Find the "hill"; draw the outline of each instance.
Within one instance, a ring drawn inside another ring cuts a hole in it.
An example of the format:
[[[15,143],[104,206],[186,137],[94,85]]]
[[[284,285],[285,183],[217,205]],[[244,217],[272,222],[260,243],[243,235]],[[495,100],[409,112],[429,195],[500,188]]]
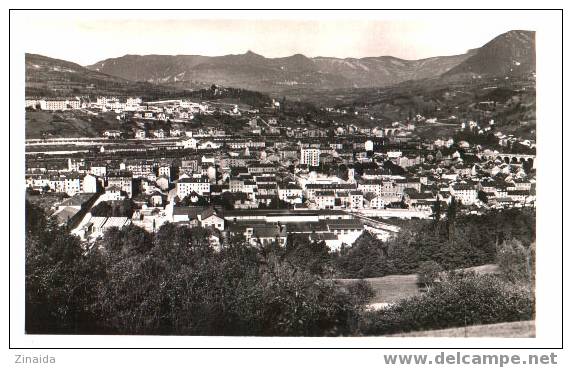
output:
[[[71,62],[35,54],[25,54],[25,79],[27,96],[58,96],[102,94],[107,95],[168,95],[177,91],[174,87],[162,86],[145,82],[137,82],[91,70]]]
[[[423,81],[441,84],[483,76],[510,77],[525,76],[535,71],[535,56],[534,31],[511,31],[500,35],[481,47],[469,50],[466,54],[447,56],[440,56],[418,60],[405,60],[390,56],[355,58],[314,57],[310,58],[300,54],[279,58],[268,58],[250,51],[242,54],[211,57],[198,55],[126,55],[122,57],[103,60],[87,67],[91,70],[134,81],[188,88],[204,87],[213,83],[231,87],[242,88],[266,92],[291,94],[312,90],[325,90],[385,87],[408,81]]]
[[[477,50],[473,55],[444,73],[442,77],[446,79],[480,76],[495,76],[499,77],[516,76],[523,76],[535,72],[536,68],[535,51],[535,33],[531,31],[514,30],[503,34],[495,38]]]

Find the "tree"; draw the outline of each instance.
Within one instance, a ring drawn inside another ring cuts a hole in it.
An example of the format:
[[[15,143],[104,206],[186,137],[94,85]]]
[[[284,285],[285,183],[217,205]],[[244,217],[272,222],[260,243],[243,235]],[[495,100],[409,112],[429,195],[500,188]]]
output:
[[[89,254],[85,255],[78,238],[67,233],[66,229],[58,226],[56,222],[46,217],[42,209],[26,201],[26,254],[25,277],[25,328],[27,333],[97,333],[101,331],[97,324],[98,317],[92,307],[97,301],[96,295],[97,285],[102,278],[102,263],[100,258]]]
[[[434,219],[434,223],[437,224],[440,222],[441,216],[441,203],[439,199],[439,196],[437,196],[436,200],[433,207]]]
[[[371,282],[361,279],[350,283],[347,287],[349,293],[354,300],[354,305],[365,305],[370,302],[371,299],[376,295],[370,283]]]
[[[488,202],[488,198],[485,192],[483,191],[479,191],[477,197],[478,199],[484,203],[486,203]]]
[[[300,234],[301,235],[295,234],[289,237],[285,250],[285,255],[284,259],[286,260],[296,267],[306,270],[312,274],[317,275],[323,275],[329,271],[332,272],[332,259],[329,253],[330,249],[324,242],[311,242],[306,235]]]
[[[340,277],[347,278],[358,278],[377,277],[384,276],[392,270],[387,261],[385,246],[379,240],[375,238],[367,232],[364,232],[354,243],[352,247],[346,250],[336,258],[336,263]]]
[[[512,238],[504,241],[497,249],[497,264],[498,264],[503,276],[509,281],[517,283],[523,283],[530,286],[532,282],[533,275],[531,253],[530,249],[524,246],[520,240]]]
[[[439,278],[442,271],[442,267],[436,262],[432,260],[426,261],[420,263],[418,271],[418,283],[426,288],[431,287]]]
[[[450,203],[447,209],[447,231],[449,242],[452,242],[454,238],[455,234],[455,230],[456,210],[456,200],[454,196],[451,196]]]

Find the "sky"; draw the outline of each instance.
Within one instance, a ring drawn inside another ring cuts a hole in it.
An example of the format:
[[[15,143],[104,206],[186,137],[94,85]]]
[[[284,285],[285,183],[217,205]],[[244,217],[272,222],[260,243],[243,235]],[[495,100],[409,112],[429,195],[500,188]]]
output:
[[[27,13],[10,21],[26,51],[87,65],[109,58],[132,54],[200,55],[213,56],[243,53],[249,50],[267,57],[283,57],[298,53],[311,57],[324,56],[345,58],[389,55],[405,59],[418,59],[436,56],[460,54],[472,48],[480,47],[501,33],[514,29],[534,30],[534,19],[527,14],[521,17],[516,14],[494,14],[470,12],[383,12],[281,12],[119,12],[64,12]]]

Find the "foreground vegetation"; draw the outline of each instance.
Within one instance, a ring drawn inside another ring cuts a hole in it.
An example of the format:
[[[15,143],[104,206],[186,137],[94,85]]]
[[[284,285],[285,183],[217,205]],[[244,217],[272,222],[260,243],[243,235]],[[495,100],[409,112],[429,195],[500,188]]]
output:
[[[483,275],[456,273],[452,273],[430,288],[425,294],[401,300],[384,310],[364,313],[360,330],[367,335],[382,335],[400,332],[427,330],[515,321],[530,320],[533,314],[533,302],[530,291],[527,287],[513,283],[507,282],[494,275]]]
[[[436,220],[413,220],[400,224],[401,230],[397,237],[384,244],[367,233],[357,240],[351,248],[342,249],[333,259],[340,278],[368,278],[399,274],[409,274],[416,273],[430,262],[436,264],[440,270],[451,270],[495,263],[497,259],[497,249],[504,243],[513,239],[519,241],[527,250],[535,240],[535,214],[533,210],[515,209],[488,212],[482,215],[457,216],[454,210],[448,209],[445,218]]]
[[[39,207],[26,202],[26,333],[96,334],[217,335],[296,336],[348,336],[375,335],[477,324],[531,319],[534,315],[534,303],[530,280],[532,252],[517,239],[504,240],[496,259],[502,270],[500,275],[478,275],[471,273],[444,273],[428,281],[427,291],[420,295],[398,301],[387,309],[373,312],[366,308],[374,296],[370,285],[366,281],[340,282],[333,280],[344,271],[339,269],[341,254],[330,254],[324,243],[310,243],[299,237],[291,237],[287,247],[251,247],[241,238],[230,239],[218,252],[209,244],[207,230],[200,228],[192,229],[165,224],[154,235],[134,226],[109,230],[102,239],[89,250],[83,249],[78,238],[71,236],[67,228],[58,226]]]

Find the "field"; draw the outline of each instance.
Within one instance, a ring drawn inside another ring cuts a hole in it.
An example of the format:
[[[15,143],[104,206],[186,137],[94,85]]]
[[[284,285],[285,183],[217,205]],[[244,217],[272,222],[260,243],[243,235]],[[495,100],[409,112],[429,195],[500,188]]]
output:
[[[392,335],[388,337],[473,337],[492,337],[515,338],[528,338],[535,337],[535,321],[521,321],[517,322],[511,322],[486,325],[480,325],[439,330],[423,331],[419,331]]]
[[[373,278],[366,278],[364,280],[369,282],[374,291],[375,295],[370,301],[371,304],[386,303],[392,303],[402,299],[415,296],[421,294],[417,282],[417,274],[410,274],[408,275],[395,275]],[[498,266],[493,264],[489,264],[485,265],[479,266],[464,269],[464,270],[482,274],[498,272]],[[353,279],[339,279],[339,281],[343,283],[357,280]]]
[[[110,129],[119,129],[120,125],[120,121],[116,119],[114,113],[101,114],[97,116],[93,116],[77,111],[60,112],[34,111],[26,111],[26,139],[39,138],[54,138],[67,137],[71,138],[80,137],[100,137],[105,130]]]
[[[415,296],[420,293],[417,283],[417,274],[411,274],[409,275],[395,275],[373,278],[366,278],[364,280],[369,282],[374,291],[375,295],[370,301],[371,304],[384,303],[392,303],[402,299]],[[356,281],[352,279],[342,279],[341,282]]]

